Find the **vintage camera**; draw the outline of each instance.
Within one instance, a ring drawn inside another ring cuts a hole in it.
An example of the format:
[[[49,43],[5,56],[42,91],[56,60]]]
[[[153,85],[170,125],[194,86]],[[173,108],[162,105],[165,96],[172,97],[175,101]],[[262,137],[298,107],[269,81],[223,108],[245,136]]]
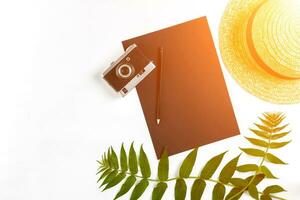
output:
[[[110,67],[103,73],[103,77],[111,86],[114,90],[124,96],[143,80],[155,67],[152,61],[147,58],[137,46],[136,44],[132,44],[132,45],[128,47],[123,55],[119,57],[116,61],[112,62]]]

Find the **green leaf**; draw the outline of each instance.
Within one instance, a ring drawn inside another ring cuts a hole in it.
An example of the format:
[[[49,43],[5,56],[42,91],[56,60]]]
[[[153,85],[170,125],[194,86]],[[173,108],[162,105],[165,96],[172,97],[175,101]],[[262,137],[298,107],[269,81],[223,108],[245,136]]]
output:
[[[115,178],[117,174],[117,170],[114,170],[108,174],[100,186],[101,187],[106,184],[110,182],[111,180]]]
[[[119,168],[118,159],[116,154],[113,148],[111,146],[111,159],[110,157],[111,161],[111,164],[114,169],[118,169]]]
[[[97,183],[102,179],[106,177],[111,171],[111,169],[106,169],[108,170],[104,171],[98,180]]]
[[[268,139],[269,137],[268,133],[267,133],[263,131],[252,129],[249,130],[251,131],[256,135],[263,138]]]
[[[260,200],[272,200],[272,198],[268,195],[261,195]]]
[[[226,152],[223,153],[218,155],[209,160],[204,167],[201,172],[200,177],[204,179],[210,179],[215,172],[219,166]]]
[[[104,156],[103,154],[101,160],[96,160],[96,161],[100,166],[101,168],[101,165],[105,164],[103,163],[104,161]]]
[[[229,182],[233,175],[236,169],[236,165],[237,166],[240,155],[238,156],[227,163],[224,167],[220,173],[219,178],[219,179],[222,183],[227,184]]]
[[[225,190],[226,190],[224,185],[223,184],[217,183],[214,187],[213,189],[212,200],[223,200],[225,195]]]
[[[268,147],[268,143],[263,140],[252,138],[245,137],[249,142],[255,145],[262,147]]]
[[[290,131],[286,132],[284,132],[272,135],[271,138],[272,140],[276,140],[284,137],[290,133]]]
[[[265,152],[261,150],[252,148],[240,148],[243,152],[251,156],[259,157],[263,157],[265,156]]]
[[[266,166],[262,166],[261,168],[261,172],[267,177],[265,178],[275,179],[279,179],[272,174],[272,173]]]
[[[180,168],[179,175],[180,178],[187,178],[190,174],[192,170],[195,163],[195,162],[197,155],[198,148],[195,149],[189,153],[187,157],[184,160]]]
[[[265,178],[265,175],[263,174],[257,174],[252,182],[252,184],[257,185]]]
[[[228,193],[225,199],[226,200],[230,200],[228,199],[232,200],[236,200],[240,199],[240,198],[243,194],[242,190],[244,189],[241,187],[234,187],[234,189],[233,187],[229,193]]]
[[[256,185],[252,184],[251,183],[248,187],[248,192],[250,196],[257,200],[259,199],[259,196],[258,191]]]
[[[167,188],[168,187],[166,183],[162,182],[159,182],[155,188],[153,189],[152,196],[152,200],[161,200]]]
[[[108,169],[104,167],[99,167],[98,170],[99,171],[95,174],[97,175],[101,173],[106,170]]]
[[[251,184],[256,185],[258,185],[265,177],[265,175],[263,174],[257,174],[255,177],[253,175],[247,178],[246,179],[247,182],[249,183],[251,180]],[[252,178],[254,177],[254,179]]]
[[[142,179],[135,187],[132,192],[130,199],[131,200],[136,200],[140,198],[141,196],[145,191],[149,184],[148,180],[146,179]]]
[[[270,148],[275,149],[283,147],[290,143],[292,141],[287,141],[289,142],[274,142],[270,144]]]
[[[132,187],[136,181],[136,178],[133,176],[129,176],[121,187],[121,188],[115,197],[114,200],[122,196],[128,192]]]
[[[160,159],[158,166],[158,177],[160,181],[166,181],[168,179],[169,169],[169,162],[167,149],[164,149],[163,153]]]
[[[114,167],[112,166],[112,162],[111,159],[112,161],[111,156],[111,148],[109,148],[107,154],[107,165],[110,167]]]
[[[142,176],[145,178],[149,178],[151,175],[151,171],[149,163],[147,156],[144,151],[142,145],[140,149],[139,159],[139,163],[141,171]]]
[[[246,165],[242,165],[237,167],[237,171],[242,172],[247,172],[256,171],[258,170],[258,166],[255,164],[244,164]]]
[[[132,142],[129,153],[129,167],[131,174],[137,174],[138,170],[138,166],[136,153]]]
[[[272,129],[266,126],[254,123],[259,129],[268,133],[271,133],[272,131]]]
[[[124,147],[123,143],[121,148],[120,155],[120,163],[122,171],[124,172],[128,170],[127,157],[127,156],[126,152],[124,148]]]
[[[272,132],[276,133],[280,131],[281,131],[286,128],[289,124],[287,124],[280,127],[278,127],[272,130],[274,131]]]
[[[269,194],[278,193],[286,191],[286,190],[281,187],[282,186],[276,185],[271,185],[273,186],[269,186],[266,188],[265,189],[263,192],[263,194]]]
[[[104,163],[106,166],[110,166],[109,164],[108,157],[108,156],[105,152],[103,158]]]
[[[186,193],[187,187],[185,182],[184,179],[180,179],[182,178],[176,180],[175,189],[175,200],[184,200],[186,196]]]
[[[206,185],[205,181],[201,179],[196,179],[193,184],[192,186],[191,193],[191,200],[200,200],[205,189]]]
[[[247,186],[248,182],[246,180],[239,178],[231,178],[230,182],[235,186],[238,187],[242,187]]]
[[[284,162],[280,159],[274,155],[270,153],[267,153],[266,158],[268,161],[274,164],[288,164]]]
[[[127,175],[123,172],[121,173],[120,173],[112,179],[109,181],[109,182],[102,191],[104,191],[108,189],[113,187],[122,181],[126,176]]]

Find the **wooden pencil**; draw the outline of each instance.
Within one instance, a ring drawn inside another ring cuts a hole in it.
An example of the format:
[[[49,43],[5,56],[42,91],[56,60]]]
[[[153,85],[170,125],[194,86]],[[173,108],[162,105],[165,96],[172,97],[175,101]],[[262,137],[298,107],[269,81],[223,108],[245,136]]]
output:
[[[161,118],[160,114],[161,110],[161,89],[162,81],[163,65],[163,54],[164,52],[163,47],[160,47],[159,52],[159,57],[160,59],[157,76],[157,96],[156,113],[156,121],[158,126],[160,123]]]

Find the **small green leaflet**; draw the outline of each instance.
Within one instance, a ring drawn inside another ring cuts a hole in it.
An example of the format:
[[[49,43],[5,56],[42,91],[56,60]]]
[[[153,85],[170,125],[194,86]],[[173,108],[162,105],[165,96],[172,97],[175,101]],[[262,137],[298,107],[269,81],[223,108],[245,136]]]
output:
[[[212,200],[223,200],[224,196],[225,196],[225,190],[226,190],[224,185],[223,185],[219,183],[217,183],[214,187],[213,189]]]
[[[285,124],[287,125],[284,125],[280,127],[275,128],[273,131],[275,133],[276,133],[286,128],[289,124]]]
[[[280,159],[274,155],[270,153],[267,153],[266,158],[268,161],[274,164],[288,164],[284,162]]]
[[[122,196],[128,192],[132,187],[136,181],[136,178],[133,176],[129,176],[121,187],[121,188],[115,197],[114,200]]]
[[[97,175],[101,173],[106,170],[108,169],[106,168],[102,167],[104,168],[98,168],[98,172],[95,174]],[[101,166],[101,163],[100,164]]]
[[[191,200],[200,200],[205,189],[206,185],[205,181],[201,179],[196,179],[193,184],[192,186],[191,193]]]
[[[226,152],[223,153],[218,155],[212,158],[208,161],[204,167],[201,172],[200,177],[204,179],[210,179],[215,172],[219,166]]]
[[[249,172],[258,170],[258,166],[255,164],[244,164],[246,165],[242,165],[237,167],[237,171],[242,172]]]
[[[103,190],[104,191],[108,189],[113,187],[122,181],[126,176],[127,175],[123,172],[121,173],[120,173],[112,179],[110,180],[108,184],[107,184]]]
[[[267,178],[273,179],[277,179],[277,177],[275,177],[269,169],[265,166],[261,166],[261,171],[266,177]]]
[[[140,198],[141,196],[145,191],[149,184],[148,180],[146,179],[142,179],[135,187],[132,192],[130,199],[131,200],[136,200]]]
[[[220,173],[219,178],[220,181],[225,184],[229,183],[229,182],[233,175],[236,169],[236,165],[237,166],[240,155],[238,156],[227,163],[224,167]]]
[[[269,139],[268,133],[266,133],[266,132],[253,129],[248,129],[258,136],[266,139]]]
[[[265,175],[263,174],[258,174],[254,177],[254,176],[255,175],[250,176],[247,178],[246,179],[247,182],[250,182],[252,179],[252,183],[250,184],[258,185],[265,177]],[[253,176],[254,178],[253,180]]]
[[[119,168],[118,159],[116,154],[113,148],[111,146],[111,164],[113,168],[118,169]]]
[[[175,200],[185,200],[187,188],[187,186],[184,180],[185,179],[180,179],[182,178],[176,180],[175,189]]]
[[[269,144],[267,142],[263,140],[253,138],[245,137],[249,142],[255,145],[262,147],[268,147]]]
[[[277,149],[285,146],[291,142],[292,141],[288,141],[286,142],[274,142],[270,144],[270,148],[275,149]]]
[[[153,190],[152,195],[152,200],[161,200],[167,188],[168,187],[166,183],[162,182],[159,182]]]
[[[276,185],[271,185],[273,186],[269,186],[266,188],[265,189],[263,192],[263,194],[267,194],[278,193],[286,191],[286,190],[281,187],[282,186]]]
[[[230,183],[231,183],[235,186],[238,187],[242,187],[247,186],[248,182],[246,180],[239,178],[231,178]]]
[[[125,152],[124,145],[122,144],[120,152],[120,163],[122,171],[124,172],[128,170],[127,157],[126,150]]]
[[[151,175],[151,171],[149,163],[147,156],[144,151],[142,146],[141,145],[139,157],[139,162],[141,173],[144,178],[149,178]]]
[[[243,152],[249,155],[257,157],[263,157],[265,156],[265,152],[261,150],[252,148],[240,148]]]
[[[189,176],[192,170],[196,160],[198,148],[197,148],[193,150],[192,150],[184,160],[180,168],[179,175],[180,178],[185,178]]]
[[[258,128],[268,133],[271,133],[272,132],[271,128],[270,128],[266,126],[255,123],[254,123]]]
[[[251,183],[248,187],[248,192],[250,196],[257,200],[258,200],[259,196],[258,198],[258,191],[256,185],[252,184]]]
[[[104,171],[98,180],[97,183],[102,179],[108,175],[111,171],[111,169],[106,169],[108,170]]]
[[[129,153],[129,167],[131,174],[137,174],[138,170],[138,165],[136,153],[132,142]]]
[[[290,133],[290,131],[286,132],[284,132],[272,135],[271,138],[272,140],[276,140],[284,137]]]
[[[231,189],[231,190],[227,195],[225,199],[226,200],[230,200],[228,199],[232,200],[236,200],[240,199],[240,198],[243,194],[242,189],[243,191],[243,187],[235,187]]]
[[[110,172],[106,177],[100,186],[101,187],[106,184],[110,182],[114,177],[115,179],[115,177],[117,174],[117,170],[113,170],[115,171]]]
[[[112,162],[111,159],[112,161],[111,156],[111,148],[109,148],[107,154],[107,160],[108,162],[107,163],[109,167],[113,167],[111,163]]]
[[[158,177],[160,181],[166,181],[168,179],[169,169],[169,162],[167,149],[164,149],[163,153],[160,159],[158,166]]]

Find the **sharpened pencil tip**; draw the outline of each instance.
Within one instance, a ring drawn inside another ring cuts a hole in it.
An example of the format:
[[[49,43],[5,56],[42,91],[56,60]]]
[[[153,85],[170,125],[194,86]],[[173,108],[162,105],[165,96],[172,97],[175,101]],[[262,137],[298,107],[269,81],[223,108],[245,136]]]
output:
[[[155,120],[157,121],[157,125],[159,125],[160,121],[160,119]]]

